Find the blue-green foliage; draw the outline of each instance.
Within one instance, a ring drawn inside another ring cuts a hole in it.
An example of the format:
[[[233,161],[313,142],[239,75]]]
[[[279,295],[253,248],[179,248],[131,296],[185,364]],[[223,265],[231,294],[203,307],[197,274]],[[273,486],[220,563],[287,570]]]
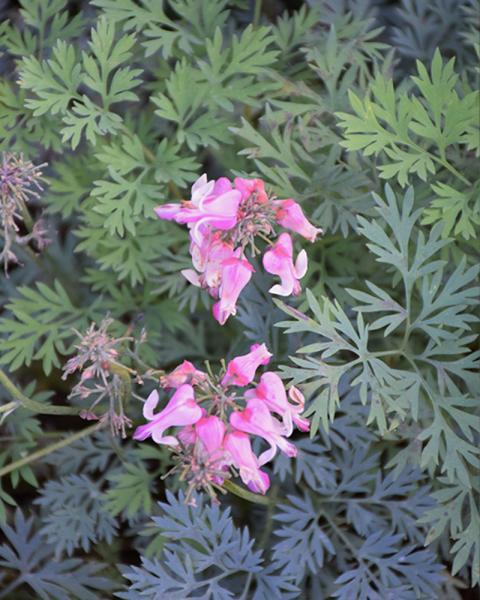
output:
[[[185,504],[185,496],[180,493],[178,498],[167,491],[167,502],[159,504],[160,516],[154,518],[155,525],[167,541],[159,559],[142,559],[142,567],[134,567],[123,573],[131,581],[130,592],[116,594],[119,598],[132,599],[141,596],[147,598],[167,597],[178,600],[187,597],[200,597],[206,600],[220,600],[231,597],[251,597],[257,600],[269,597],[295,598],[298,594],[291,575],[277,573],[280,566],[276,561],[267,566],[261,552],[253,548],[254,541],[246,528],[240,529],[234,525],[229,509],[223,510],[217,505],[208,503],[205,498],[195,498],[195,506]]]
[[[34,597],[44,600],[63,600],[67,598],[79,600],[95,600],[102,594],[111,592],[114,588],[114,582],[101,574],[104,565],[97,562],[87,563],[78,558],[70,558],[59,561],[55,559],[55,546],[47,543],[42,535],[34,531],[34,517],[26,518],[18,508],[12,526],[3,523],[0,528],[7,541],[0,546],[0,565],[4,575],[14,578],[0,592],[0,598],[14,598],[20,588],[26,581]]]
[[[98,501],[100,493],[99,485],[84,475],[69,475],[57,481],[49,481],[41,491],[40,496],[36,501],[43,509],[44,513],[42,521],[43,525],[40,533],[45,535],[46,539],[55,544],[55,551],[57,558],[65,551],[70,556],[76,548],[81,548],[88,553],[92,544],[104,540],[108,543],[112,542],[113,537],[117,532],[117,524],[114,519]]]

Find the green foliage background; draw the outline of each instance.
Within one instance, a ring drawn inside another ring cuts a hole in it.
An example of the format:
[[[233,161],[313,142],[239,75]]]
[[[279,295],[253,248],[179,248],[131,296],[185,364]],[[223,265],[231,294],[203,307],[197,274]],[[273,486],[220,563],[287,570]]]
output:
[[[215,0],[96,0],[74,4],[64,0],[20,0],[20,8],[0,4],[0,150],[20,152],[36,164],[47,162],[45,191],[31,209],[34,217],[46,214],[53,243],[39,256],[17,248],[22,264],[0,279],[0,364],[27,396],[45,410],[18,407],[1,421],[0,470],[84,425],[78,418],[47,415],[50,404],[64,404],[73,380],[61,381],[61,366],[74,349],[75,332],[110,314],[115,334],[148,330],[142,356],[148,364],[168,369],[184,358],[213,361],[245,349],[251,342],[267,342],[286,379],[300,385],[309,399],[307,414],[313,419],[312,440],[297,438],[301,452],[295,464],[279,456],[267,510],[228,495],[219,507],[184,507],[178,482],[159,478],[170,466],[164,449],[115,439],[101,430],[1,476],[0,508],[4,537],[0,550],[0,598],[78,598],[196,598],[318,598],[368,599],[459,598],[480,581],[479,444],[478,254],[480,171],[478,2],[450,0],[387,2],[317,0],[288,7],[282,3]],[[179,271],[189,265],[188,236],[181,227],[154,218],[153,206],[187,196],[189,185],[205,170],[211,176],[260,176],[278,197],[296,199],[326,235],[307,249],[310,265],[301,298],[275,305],[259,272],[241,299],[238,316],[222,329],[211,318],[206,297],[185,282]],[[127,413],[139,422],[141,403],[132,397]],[[0,388],[0,408],[13,400],[7,387]]]

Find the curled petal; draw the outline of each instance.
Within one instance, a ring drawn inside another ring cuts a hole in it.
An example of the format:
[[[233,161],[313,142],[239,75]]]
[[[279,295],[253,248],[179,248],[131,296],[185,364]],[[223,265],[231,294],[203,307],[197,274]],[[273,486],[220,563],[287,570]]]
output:
[[[138,427],[133,436],[135,440],[144,440],[151,436],[156,443],[167,445],[178,445],[178,440],[173,436],[164,436],[164,431],[172,426],[180,426],[191,425],[197,422],[202,416],[202,409],[195,401],[193,388],[189,385],[185,384],[180,386],[162,411],[155,415],[153,411],[158,402],[158,394],[156,391],[151,393],[144,407],[144,415],[151,423]]]

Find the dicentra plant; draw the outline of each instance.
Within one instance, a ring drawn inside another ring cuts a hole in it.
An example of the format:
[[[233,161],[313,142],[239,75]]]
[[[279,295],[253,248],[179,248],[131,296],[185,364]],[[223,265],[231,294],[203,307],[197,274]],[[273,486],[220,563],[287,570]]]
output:
[[[23,0],[0,3],[0,529],[0,598],[86,599],[313,599],[372,600],[457,599],[480,583],[480,352],[478,344],[480,189],[479,6],[477,0],[312,1],[296,3],[234,0]]]

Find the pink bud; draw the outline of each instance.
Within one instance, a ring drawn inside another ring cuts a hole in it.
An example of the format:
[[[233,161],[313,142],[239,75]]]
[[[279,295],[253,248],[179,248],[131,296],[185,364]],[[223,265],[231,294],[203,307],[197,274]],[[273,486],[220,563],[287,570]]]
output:
[[[317,235],[322,234],[323,230],[315,227],[308,221],[304,214],[302,209],[298,203],[291,199],[279,200],[273,203],[277,208],[276,220],[281,226],[291,230],[301,235],[310,241],[315,242]]]
[[[197,370],[195,366],[191,362],[184,360],[182,364],[175,368],[171,373],[160,378],[160,386],[167,388],[177,388],[186,383],[193,385],[191,386],[197,385],[205,380],[206,376],[204,372]]]
[[[268,350],[265,344],[253,344],[249,353],[235,358],[228,363],[226,372],[221,383],[225,386],[231,385],[246,386],[254,379],[256,371],[259,366],[268,364],[269,360],[272,355]]]
[[[245,202],[254,192],[256,195],[256,201],[262,204],[268,203],[268,197],[265,190],[264,182],[260,179],[247,179],[239,177],[236,177],[234,181],[235,189],[241,192],[241,203]]]

